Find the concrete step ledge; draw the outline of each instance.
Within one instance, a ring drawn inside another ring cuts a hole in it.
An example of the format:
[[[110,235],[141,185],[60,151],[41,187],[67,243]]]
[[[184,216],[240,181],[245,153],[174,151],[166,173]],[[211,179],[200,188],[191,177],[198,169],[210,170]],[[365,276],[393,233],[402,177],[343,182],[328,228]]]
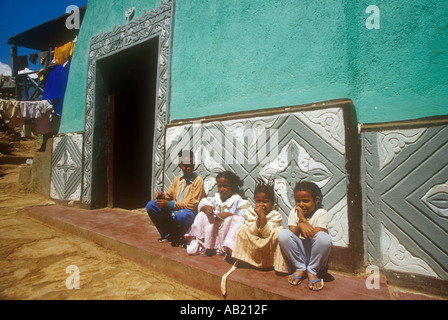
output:
[[[381,278],[380,289],[367,289],[365,284],[367,276],[352,276],[329,271],[324,290],[317,292],[309,291],[306,281],[296,288],[288,284],[286,275],[277,275],[273,270],[265,271],[257,270],[248,266],[236,269],[227,279],[227,294],[224,298],[221,293],[221,277],[233,266],[220,256],[207,257],[193,256],[188,256],[184,248],[174,248],[168,243],[161,244],[156,241],[159,237],[157,230],[151,224],[147,215],[124,210],[115,209],[86,210],[59,206],[26,208],[25,212],[33,218],[93,242],[107,249],[115,251],[124,257],[199,289],[221,298],[229,300],[385,300],[391,299],[386,279]]]

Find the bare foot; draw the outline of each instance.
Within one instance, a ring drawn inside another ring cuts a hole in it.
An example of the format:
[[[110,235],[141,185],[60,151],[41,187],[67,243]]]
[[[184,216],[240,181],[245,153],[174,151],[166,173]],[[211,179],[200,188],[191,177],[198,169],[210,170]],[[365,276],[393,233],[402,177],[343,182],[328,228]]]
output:
[[[305,271],[296,270],[293,274],[288,277],[288,281],[291,285],[296,286],[300,284],[303,280],[305,275]]]

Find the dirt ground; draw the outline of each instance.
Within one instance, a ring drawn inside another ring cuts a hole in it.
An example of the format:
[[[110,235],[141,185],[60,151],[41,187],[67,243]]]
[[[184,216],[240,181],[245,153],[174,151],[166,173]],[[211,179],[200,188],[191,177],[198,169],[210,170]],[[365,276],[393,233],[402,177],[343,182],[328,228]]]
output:
[[[0,299],[5,300],[214,300],[216,297],[190,287],[124,258],[93,243],[32,219],[24,214],[23,209],[32,206],[52,205],[52,201],[41,195],[30,192],[26,185],[19,183],[19,165],[0,164]],[[20,139],[0,132],[1,158],[6,154],[13,155],[32,156],[41,144],[38,139]],[[76,266],[79,273],[75,273],[69,266]],[[78,275],[79,282],[75,282],[74,275]],[[73,285],[79,283],[79,290]]]

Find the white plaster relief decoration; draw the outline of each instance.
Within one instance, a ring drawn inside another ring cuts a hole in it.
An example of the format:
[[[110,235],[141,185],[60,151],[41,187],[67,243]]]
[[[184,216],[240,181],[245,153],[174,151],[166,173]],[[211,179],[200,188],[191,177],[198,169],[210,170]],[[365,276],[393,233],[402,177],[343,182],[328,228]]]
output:
[[[380,242],[383,266],[385,269],[403,272],[412,273],[436,277],[438,276],[430,266],[425,261],[420,258],[413,256],[385,226],[381,224],[381,237]]]
[[[446,223],[448,202],[447,173],[447,138],[448,126],[431,126],[415,129],[397,129],[385,132],[364,132],[365,181],[363,191],[366,196],[364,203],[365,212],[366,250],[369,259],[380,265],[384,264],[385,268],[392,270],[431,275],[447,279],[446,267],[447,263],[446,247],[443,243],[446,239]],[[378,153],[383,149],[382,158]]]
[[[92,167],[95,102],[95,83],[96,63],[98,59],[125,49],[155,37],[159,37],[159,54],[155,122],[153,164],[152,170],[153,174],[152,190],[162,189],[163,179],[163,174],[165,131],[165,127],[168,121],[168,106],[171,46],[173,0],[159,2],[159,6],[147,13],[145,9],[141,17],[132,20],[132,8],[129,12],[127,23],[119,27],[115,26],[111,32],[106,33],[102,32],[92,38],[90,47],[87,77],[84,141],[84,165],[82,195],[82,202],[91,204]]]
[[[345,147],[340,149],[346,142],[342,108],[332,108],[329,112],[321,110],[287,113],[251,118],[190,124],[174,126],[167,129],[166,138],[167,152],[165,156],[165,187],[169,186],[169,181],[178,173],[178,169],[168,158],[183,148],[192,148],[195,153],[198,174],[204,179],[204,187],[208,195],[216,187],[215,178],[218,171],[231,170],[244,179],[244,191],[247,197],[252,197],[257,177],[265,179],[273,179],[279,208],[284,217],[283,221],[286,226],[289,213],[294,206],[293,189],[297,181],[306,180],[315,182],[325,193],[325,207],[329,213],[329,231],[335,246],[347,247],[349,242],[348,235],[348,211],[346,189]]]
[[[386,131],[378,133],[379,141],[378,147],[380,162],[380,170],[384,169],[394,158],[398,154],[408,145],[416,142],[423,134],[427,130],[424,128],[420,128],[418,129],[412,129],[396,131]]]
[[[222,159],[220,154],[217,160],[218,152],[212,152],[214,151],[211,145],[205,143],[204,138],[209,132],[205,131],[205,128],[199,125],[193,124],[193,129],[192,138],[188,129],[192,126],[188,125],[167,128],[166,135],[166,143],[167,157],[170,163],[177,163],[178,152],[185,149],[191,149],[190,144],[193,140],[194,146],[193,145],[194,155],[194,161],[197,167],[200,166],[204,181],[204,189],[207,195],[212,190],[216,183],[215,179],[216,173],[225,171],[225,167],[221,164]],[[177,144],[171,148],[176,140]]]
[[[77,201],[81,201],[82,173],[82,159],[83,137],[79,134],[68,134],[66,135],[54,138],[52,160],[52,171],[50,189],[50,197],[53,199],[68,201],[72,200]]]
[[[255,118],[245,122],[237,121],[229,121],[221,122],[226,131],[226,135],[228,133],[236,139],[236,150],[241,152],[235,152],[234,158],[240,163],[244,163],[246,160],[247,164],[268,163],[270,157],[264,157],[264,155],[270,155],[275,153],[273,148],[277,148],[277,144],[271,146],[270,150],[266,150],[266,141],[277,139],[278,144],[278,138],[275,130],[269,131],[276,122],[276,118],[270,119]],[[246,159],[244,157],[243,149],[247,149]],[[266,134],[270,135],[269,140]],[[247,139],[247,144],[245,140],[245,139]]]
[[[185,131],[185,126],[180,126],[176,127],[171,127],[167,129],[166,136],[166,150],[169,150],[173,142],[177,140],[177,138],[181,136]]]
[[[348,223],[347,202],[347,198],[345,197],[334,206],[328,210],[329,221],[328,224],[328,231],[331,238],[334,246],[347,247],[349,242],[348,235]]]
[[[299,113],[295,115],[312,130],[321,136],[337,150],[343,155],[345,152],[345,133],[343,116],[343,112],[341,108],[331,108],[327,109],[323,109]]]
[[[134,18],[135,12],[135,7],[133,7],[125,11],[126,23],[128,23]]]
[[[260,171],[260,176],[266,179],[278,175],[279,177],[275,179],[275,187],[278,195],[291,209],[295,206],[289,200],[294,198],[291,193],[294,187],[289,184],[288,181],[295,181],[299,179],[310,178],[310,181],[315,182],[321,189],[332,179],[332,174],[325,165],[312,159],[309,153],[302,147],[296,141],[292,140],[280,150],[279,154],[275,160],[265,165]]]
[[[217,173],[225,171],[225,169],[222,164],[214,159],[210,152],[206,147],[201,145],[199,149],[195,152],[195,159],[202,158],[201,162],[205,168],[206,171],[210,173],[214,173],[215,175],[207,175],[204,181],[204,189],[206,194],[209,194],[211,190],[212,190],[216,183],[216,179],[215,177]]]
[[[440,216],[444,218],[448,218],[448,181],[442,184],[436,185],[429,190],[423,197],[422,200],[426,205],[428,207],[434,212]]]
[[[293,198],[292,191],[294,187],[287,181],[295,181],[298,179],[307,179],[316,183],[322,189],[332,179],[333,175],[323,163],[318,162],[311,158],[310,154],[300,145],[296,141],[292,140],[280,150],[279,154],[275,160],[267,164],[260,170],[260,174],[265,180],[276,176],[274,184],[275,191],[291,211],[295,204],[290,202]],[[329,217],[329,233],[335,246],[339,246],[344,247],[348,246],[348,223],[346,197],[343,197],[342,200],[328,211]]]

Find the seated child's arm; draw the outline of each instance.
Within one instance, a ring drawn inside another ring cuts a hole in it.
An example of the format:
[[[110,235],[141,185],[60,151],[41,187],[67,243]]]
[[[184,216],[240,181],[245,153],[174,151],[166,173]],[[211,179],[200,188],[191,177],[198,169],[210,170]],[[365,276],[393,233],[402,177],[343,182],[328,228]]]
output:
[[[289,230],[297,236],[299,236],[303,233],[302,232],[298,225],[296,226],[291,226],[290,224],[289,229]]]
[[[200,211],[204,212],[206,215],[210,216],[214,214],[215,208],[211,205],[203,205],[200,209]]]
[[[247,210],[251,209],[253,207],[252,206],[249,201],[242,199],[240,199],[235,201],[233,205],[230,207],[228,211],[219,213],[218,216],[222,219],[235,215],[238,215],[243,217]]]
[[[258,228],[259,229],[263,228],[267,223],[267,218],[266,216],[267,214],[265,210],[262,205],[256,205],[254,210],[258,217],[256,224]]]
[[[249,210],[252,209],[252,205],[251,204],[248,200],[240,199],[237,204],[236,211],[233,213],[244,217],[244,215],[248,209]]]
[[[322,231],[326,232],[326,229],[321,227],[314,227],[309,223],[300,207],[296,207],[296,212],[298,212],[299,223],[298,227],[300,228],[302,235],[306,238],[313,238],[318,232]]]
[[[302,209],[296,208],[290,215],[290,219],[288,223],[290,230],[297,236],[302,236],[309,239],[314,237],[318,232],[322,231],[326,232],[326,229],[319,227],[313,227],[308,221],[304,215]]]
[[[233,216],[234,214],[230,212],[222,212],[216,215],[223,220],[227,218],[228,217]]]
[[[296,236],[302,236],[309,239],[313,238],[319,231],[326,231],[325,229],[321,228],[313,228],[308,224],[300,222],[297,226],[289,226],[289,230],[293,232]]]
[[[310,239],[314,237],[318,232],[322,231],[326,232],[326,229],[319,227],[313,227],[308,223],[309,224],[300,222],[297,227],[299,231],[300,235],[301,233],[303,237]]]

